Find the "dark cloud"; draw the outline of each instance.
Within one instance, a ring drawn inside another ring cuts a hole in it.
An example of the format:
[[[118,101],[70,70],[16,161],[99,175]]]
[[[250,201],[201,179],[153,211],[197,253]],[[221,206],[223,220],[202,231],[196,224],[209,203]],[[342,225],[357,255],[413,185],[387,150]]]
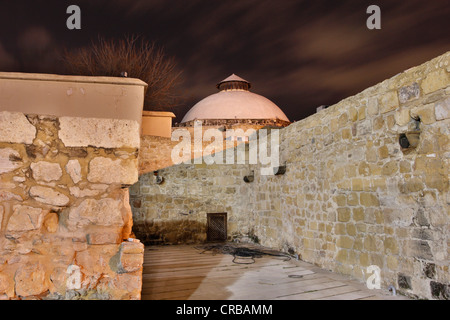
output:
[[[108,37],[121,37],[127,34],[138,34],[165,47],[167,53],[176,58],[185,78],[179,92],[185,99],[178,115],[179,120],[195,102],[216,91],[214,84],[234,72],[253,83],[253,91],[269,98],[279,105],[291,120],[298,120],[314,112],[316,107],[323,104],[332,104],[396,74],[450,50],[450,21],[450,0],[432,0],[376,1],[382,12],[382,30],[370,30],[366,29],[366,9],[373,1],[358,0],[327,1],[323,0],[267,1],[262,0],[220,1],[192,0],[110,0],[82,1],[47,0],[21,1],[2,2],[0,9],[0,69],[30,72],[58,72],[58,64],[52,63],[56,58],[56,52],[63,47],[74,48],[86,45],[100,35]],[[82,11],[82,31],[70,31],[65,28],[65,10],[69,4],[78,4]],[[30,64],[29,55],[23,54],[31,49],[43,62]]]
[[[8,52],[7,52],[2,43],[0,43],[0,70],[7,71],[14,71],[17,67],[17,62],[13,55]]]

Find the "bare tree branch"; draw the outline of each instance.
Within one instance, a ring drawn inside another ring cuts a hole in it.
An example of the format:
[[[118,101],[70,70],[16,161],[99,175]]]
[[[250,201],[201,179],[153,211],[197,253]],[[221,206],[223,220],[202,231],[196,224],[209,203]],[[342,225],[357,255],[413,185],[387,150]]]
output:
[[[63,54],[63,61],[68,72],[78,75],[99,76],[112,76],[117,77],[123,72],[127,72],[128,77],[136,78],[140,79],[148,84],[148,88],[144,100],[144,110],[167,111],[172,111],[178,106],[179,100],[179,96],[176,92],[176,88],[179,84],[181,79],[181,71],[178,70],[174,59],[166,56],[162,48],[158,47],[153,43],[147,42],[135,36],[130,36],[125,39],[117,40],[107,40],[101,38],[90,46],[74,51],[65,50]]]

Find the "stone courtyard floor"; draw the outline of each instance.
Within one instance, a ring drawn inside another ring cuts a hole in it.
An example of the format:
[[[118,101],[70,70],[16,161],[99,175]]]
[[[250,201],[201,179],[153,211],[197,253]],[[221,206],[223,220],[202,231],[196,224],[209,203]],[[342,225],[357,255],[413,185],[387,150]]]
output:
[[[406,300],[405,296],[393,296],[391,292],[384,290],[369,290],[365,284],[343,275],[333,273],[319,268],[311,264],[281,256],[267,255],[257,258],[238,258],[233,262],[233,255],[215,252],[210,250],[206,251],[202,245],[179,245],[175,246],[149,246],[145,247],[143,279],[142,300],[292,300],[312,300],[316,299],[331,300]],[[257,246],[247,245],[253,248]]]

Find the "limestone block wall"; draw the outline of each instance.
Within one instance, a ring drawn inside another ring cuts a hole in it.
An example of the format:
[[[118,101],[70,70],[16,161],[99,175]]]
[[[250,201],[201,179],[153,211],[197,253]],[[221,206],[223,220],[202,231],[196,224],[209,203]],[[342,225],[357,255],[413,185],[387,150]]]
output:
[[[204,240],[205,212],[227,212],[230,226],[228,237],[246,236],[267,246],[297,253],[302,260],[365,281],[371,275],[366,268],[373,265],[380,268],[381,285],[385,288],[393,284],[403,294],[426,299],[449,299],[450,226],[449,222],[450,96],[450,52],[420,66],[410,69],[318,113],[280,130],[281,163],[286,163],[286,174],[277,176],[261,176],[258,165],[232,165],[210,166],[180,165],[164,169],[159,173],[166,179],[162,185],[155,184],[152,175],[142,175],[139,183],[131,188],[131,203],[139,236],[168,242]],[[243,183],[243,176],[254,171],[254,182]],[[169,228],[174,220],[176,229]]]
[[[141,146],[139,158],[139,173],[140,175],[158,170],[159,169],[165,168],[173,166],[173,163],[171,159],[171,154],[172,150],[179,142],[172,142],[171,138],[156,136],[143,135],[141,139]]]
[[[28,114],[16,111],[7,111],[11,106],[1,97],[0,110],[0,299],[140,299],[142,279],[143,245],[132,234],[132,214],[129,202],[128,187],[138,180],[138,154],[140,143],[140,128],[138,120]],[[11,89],[8,93],[10,101],[15,101],[14,96],[17,92]],[[79,84],[89,93],[91,88],[88,83]],[[129,105],[130,109],[142,108],[142,103]],[[66,84],[58,84],[63,87],[71,85],[65,77]],[[29,83],[21,87],[26,93]],[[39,90],[45,91],[45,85],[41,83]],[[100,97],[95,97],[94,101],[101,101]],[[127,95],[125,88],[121,94]],[[20,109],[18,104],[14,109]]]
[[[155,135],[143,134],[141,137],[141,147],[139,153],[139,175],[170,167],[175,165],[172,159],[172,150],[184,139],[182,138],[177,137],[172,140],[172,137],[165,137],[161,135]],[[191,138],[191,154],[189,157],[193,159],[198,157],[196,150],[198,144],[202,148],[204,156],[205,155],[209,154],[207,148],[211,143],[211,141],[202,140],[204,134],[208,129],[224,128],[224,126],[212,126],[202,125],[201,133],[199,137],[196,136],[194,127],[172,127],[171,132],[179,130],[188,130]],[[242,130],[242,132],[252,132],[249,130],[259,130],[264,126],[258,125],[251,125],[246,124],[242,125],[233,125],[229,124],[228,129],[237,130]],[[223,133],[225,139],[227,133],[225,130]],[[237,144],[241,142],[234,142]]]
[[[141,175],[137,184],[130,188],[130,201],[133,211],[133,231],[138,239],[149,244],[165,244],[198,243],[206,241],[207,213],[227,213],[229,239],[243,235],[251,234],[251,227],[248,223],[252,205],[251,186],[244,182],[243,177],[249,174],[249,165],[219,165],[193,164],[187,165],[183,164],[157,171],[158,175],[164,179],[163,184],[157,184],[153,173]]]
[[[292,248],[305,260],[334,271],[350,275],[365,281],[372,273],[367,273],[367,267],[373,265],[380,267],[383,287],[393,285],[404,293],[423,298],[449,299],[450,226],[449,222],[450,96],[450,52],[420,66],[410,69],[312,116],[281,130],[281,161],[287,163],[287,173],[281,177],[256,177],[255,194],[266,202],[257,202],[254,209],[256,233],[262,243],[273,247]],[[278,209],[267,211],[268,204],[275,200],[281,201]],[[399,143],[405,134],[411,145],[404,149]]]

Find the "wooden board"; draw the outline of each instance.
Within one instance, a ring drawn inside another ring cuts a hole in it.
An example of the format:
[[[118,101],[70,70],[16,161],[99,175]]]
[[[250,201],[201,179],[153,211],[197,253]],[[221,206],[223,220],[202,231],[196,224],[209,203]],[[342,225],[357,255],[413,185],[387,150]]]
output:
[[[253,259],[243,258],[236,261],[250,264],[235,264],[231,255],[203,251],[201,246],[185,245],[178,246],[150,246],[145,248],[143,279],[142,300],[149,300],[259,300],[300,300],[323,299],[329,300],[384,299],[407,299],[403,297],[393,297],[388,292],[367,289],[362,283],[337,274],[326,271],[305,262],[283,257],[265,256]],[[268,249],[253,245],[247,245],[253,248]]]

